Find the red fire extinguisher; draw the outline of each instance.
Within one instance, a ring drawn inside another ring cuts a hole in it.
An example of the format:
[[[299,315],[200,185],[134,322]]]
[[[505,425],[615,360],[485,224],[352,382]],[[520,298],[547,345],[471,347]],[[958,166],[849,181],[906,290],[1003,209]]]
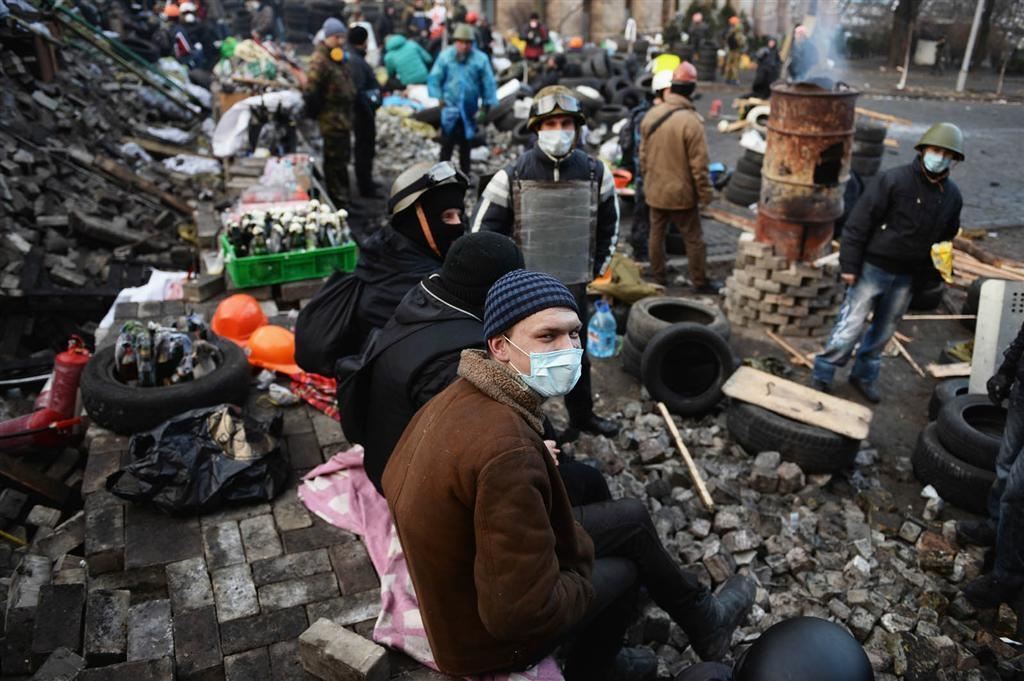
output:
[[[62,446],[72,439],[74,426],[82,421],[77,415],[77,397],[81,374],[90,357],[83,340],[77,336],[71,336],[67,350],[56,356],[53,373],[34,403],[36,411],[18,418],[0,422],[0,450],[11,450],[33,448],[54,448]]]

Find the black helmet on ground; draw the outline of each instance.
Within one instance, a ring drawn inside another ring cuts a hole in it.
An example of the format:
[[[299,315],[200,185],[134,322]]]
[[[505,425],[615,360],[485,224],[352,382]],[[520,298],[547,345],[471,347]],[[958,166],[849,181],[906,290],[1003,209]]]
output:
[[[816,617],[798,617],[778,623],[764,632],[740,658],[734,669],[734,681],[874,681],[874,672],[870,662],[862,647],[852,635],[840,625]]]

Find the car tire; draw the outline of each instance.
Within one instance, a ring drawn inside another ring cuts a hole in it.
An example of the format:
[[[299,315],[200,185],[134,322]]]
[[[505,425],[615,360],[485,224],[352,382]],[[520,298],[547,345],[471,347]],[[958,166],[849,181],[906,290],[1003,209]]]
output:
[[[851,162],[851,169],[859,175],[863,177],[869,177],[877,174],[881,167],[881,157],[868,157],[853,155]]]
[[[617,104],[607,104],[600,107],[600,109],[594,115],[595,122],[612,125],[618,121],[629,116],[629,110],[624,106]]]
[[[657,333],[644,348],[641,365],[642,383],[654,399],[664,403],[670,412],[684,416],[698,416],[707,413],[723,399],[722,386],[734,370],[734,358],[729,345],[719,334],[700,324],[690,323],[673,324]]]
[[[943,282],[940,280],[927,288],[914,291],[908,308],[913,311],[933,311],[941,304],[945,288]]]
[[[738,160],[735,171],[751,177],[761,178],[762,168],[762,163],[754,161],[744,156]]]
[[[937,436],[937,423],[930,423],[921,432],[912,456],[912,463],[915,476],[921,483],[933,486],[944,500],[960,508],[979,514],[986,514],[988,494],[995,479],[995,474],[972,465],[953,455],[942,445]]]
[[[604,80],[610,76],[611,68],[608,56],[606,51],[602,50],[593,54],[586,64],[586,66],[594,77]]]
[[[759,203],[760,195],[760,191],[745,189],[731,183],[727,186],[724,194],[726,199],[732,203],[745,207]]]
[[[617,90],[612,97],[612,102],[623,106],[630,110],[640,105],[646,98],[646,92],[638,87],[632,86]]]
[[[412,119],[429,124],[436,128],[439,128],[441,124],[441,106],[425,108],[412,114]]]
[[[954,398],[968,393],[969,387],[969,379],[965,377],[958,377],[945,380],[937,384],[934,389],[929,401],[928,412],[929,420],[932,421],[936,419],[940,410],[943,406]]]
[[[494,123],[495,127],[500,131],[504,132],[513,131],[523,122],[522,119],[517,118],[514,111],[509,111]]]
[[[130,434],[147,430],[174,416],[195,408],[218,405],[227,402],[244,405],[250,387],[251,373],[247,358],[240,347],[228,340],[214,337],[210,340],[219,350],[220,362],[213,373],[197,379],[173,385],[147,388],[127,385],[116,378],[114,364],[114,345],[109,346],[96,352],[84,369],[81,381],[82,400],[86,411],[95,423],[117,433]]]
[[[799,422],[758,406],[732,399],[727,414],[727,428],[735,440],[753,457],[764,451],[778,451],[783,459],[797,464],[806,473],[833,473],[846,469],[854,463],[859,446],[859,441],[818,427]]]
[[[763,167],[764,159],[764,154],[750,149],[744,149],[744,153],[742,158],[748,159],[753,162],[756,163],[759,168]]]
[[[858,140],[855,137],[852,147],[852,154],[856,156],[865,157],[881,157],[884,152],[884,142],[874,142]]]
[[[501,100],[493,107],[489,110],[485,118],[486,123],[495,123],[507,114],[513,112],[515,102],[518,98],[514,95],[509,95]]]
[[[862,120],[856,124],[854,138],[857,141],[876,143],[882,143],[887,135],[887,127],[882,124]]]
[[[740,189],[760,193],[762,179],[760,175],[754,176],[743,173],[738,169],[731,175],[728,186],[734,186]]]
[[[621,355],[623,367],[624,371],[638,380],[641,380],[642,351],[635,346],[630,338],[626,337],[624,340]]]
[[[992,404],[986,395],[972,394],[965,394],[948,401],[938,413],[936,421],[936,433],[939,440],[948,451],[961,460],[984,470],[994,471],[996,459],[998,455],[1006,422],[1006,410],[1001,406]]]
[[[656,296],[642,299],[632,305],[627,323],[626,333],[638,350],[644,350],[656,334],[674,324],[683,323],[693,323],[704,327],[719,335],[725,340],[729,339],[731,330],[729,322],[718,306],[689,299],[666,296]]]
[[[532,132],[529,128],[527,119],[519,122],[519,123],[514,130],[511,139],[512,143],[523,145],[529,144],[531,138]]]

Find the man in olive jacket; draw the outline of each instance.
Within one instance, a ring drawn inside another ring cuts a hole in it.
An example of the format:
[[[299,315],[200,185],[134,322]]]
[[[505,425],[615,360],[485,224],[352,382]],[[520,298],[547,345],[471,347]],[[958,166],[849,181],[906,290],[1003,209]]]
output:
[[[712,202],[713,196],[708,169],[708,154],[702,118],[696,111],[690,99],[697,82],[697,69],[688,62],[682,62],[672,74],[671,81],[661,90],[662,102],[649,110],[641,124],[640,160],[647,204],[650,208],[650,226],[649,255],[652,275],[657,282],[663,284],[667,282],[665,266],[665,237],[668,224],[673,222],[684,236],[691,284],[698,293],[717,293],[721,285],[708,279],[706,272],[706,250],[700,220],[700,208]]]

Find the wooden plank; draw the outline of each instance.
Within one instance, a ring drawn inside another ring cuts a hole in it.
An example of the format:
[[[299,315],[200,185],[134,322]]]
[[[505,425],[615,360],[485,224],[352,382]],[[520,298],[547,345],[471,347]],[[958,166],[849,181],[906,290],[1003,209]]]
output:
[[[658,402],[657,406],[671,433],[698,491],[699,496],[706,509],[710,512],[714,512],[714,502],[705,484],[702,476],[680,435],[675,423],[663,402]]]
[[[741,229],[745,231],[754,232],[756,228],[756,224],[754,220],[750,218],[736,214],[724,209],[713,207],[702,208],[701,215],[721,223]]]
[[[958,363],[943,364],[929,363],[926,367],[929,374],[936,378],[966,377],[971,375],[971,362],[956,362]]]
[[[892,341],[900,355],[909,363],[916,373],[923,378],[926,376],[925,372],[909,353],[899,339],[893,336]]]
[[[922,314],[912,315],[905,315],[901,318],[906,321],[929,321],[966,320],[972,320],[977,318],[977,315],[951,314]]]
[[[785,351],[791,355],[791,361],[809,368],[813,368],[813,363],[798,351],[790,344],[771,331],[765,331],[769,338]]]
[[[856,107],[855,111],[857,114],[883,121],[888,123],[892,123],[907,126],[913,125],[913,121],[907,119],[861,107]]]
[[[111,176],[123,183],[126,187],[133,187],[156,198],[182,214],[191,215],[193,209],[186,202],[162,190],[154,184],[138,176],[121,164],[109,158],[99,156],[95,157],[95,165]]]
[[[797,421],[822,428],[860,441],[867,437],[873,412],[865,406],[820,392],[795,382],[783,379],[749,367],[739,367],[723,387],[723,393],[732,398],[751,403]]]
[[[0,453],[0,478],[8,480],[16,486],[53,502],[60,509],[67,504],[72,491],[59,481],[50,478],[33,467],[7,454]]]

